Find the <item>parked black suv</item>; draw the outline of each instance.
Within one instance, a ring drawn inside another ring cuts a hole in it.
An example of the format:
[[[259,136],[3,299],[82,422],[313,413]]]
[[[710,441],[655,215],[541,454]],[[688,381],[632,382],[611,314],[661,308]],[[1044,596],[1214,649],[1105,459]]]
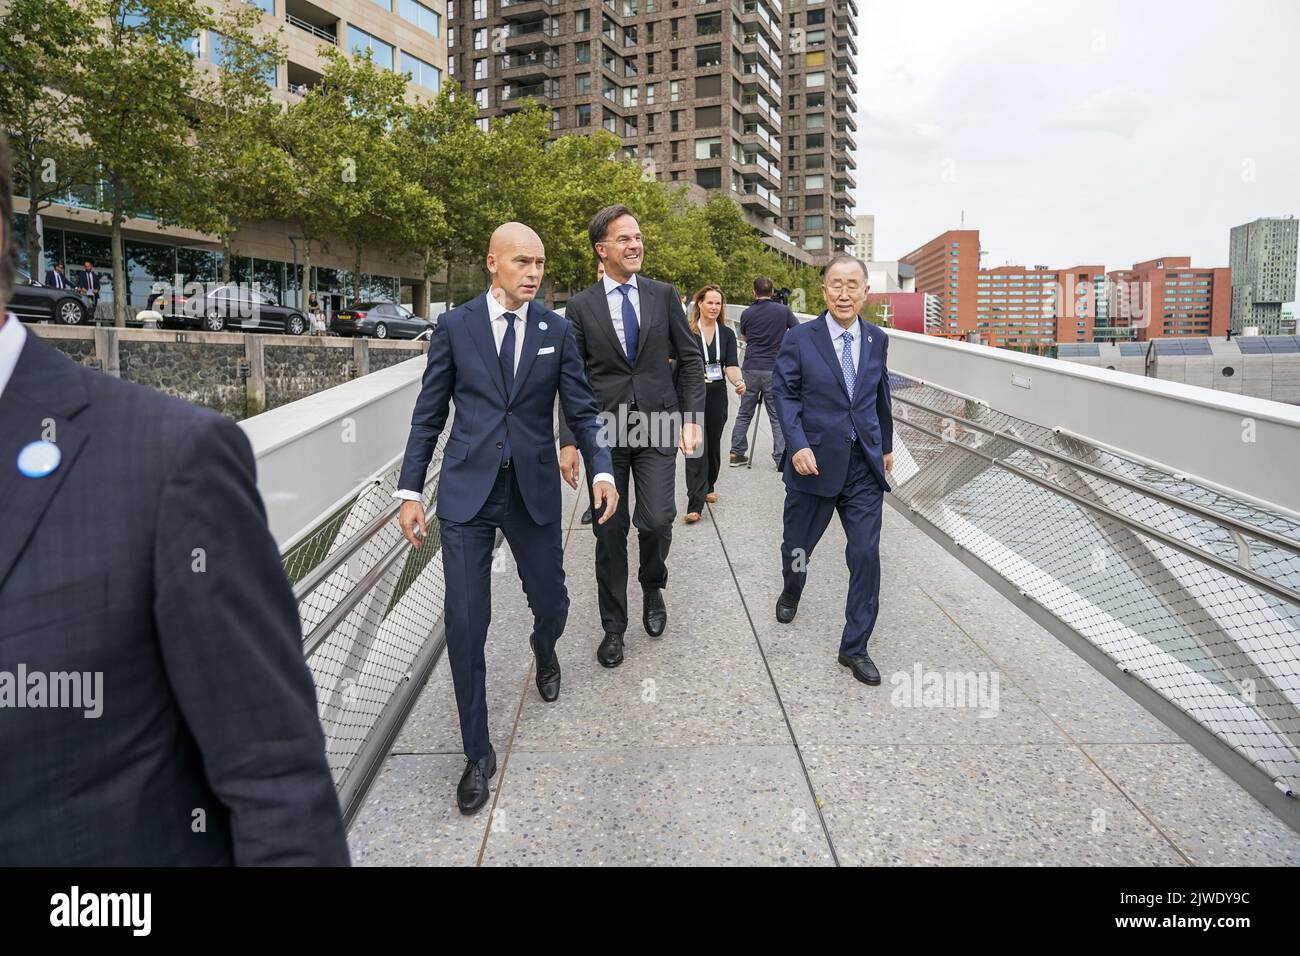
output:
[[[281,332],[296,335],[303,335],[309,327],[305,315],[297,309],[280,305],[272,296],[235,284],[216,286],[201,297],[166,292],[152,301],[150,306],[162,315],[164,326],[196,327],[213,333],[227,330]]]
[[[39,321],[48,320],[59,324],[76,325],[85,323],[90,317],[90,299],[82,295],[74,288],[57,289],[36,281],[26,272],[18,270],[8,309],[22,321]]]

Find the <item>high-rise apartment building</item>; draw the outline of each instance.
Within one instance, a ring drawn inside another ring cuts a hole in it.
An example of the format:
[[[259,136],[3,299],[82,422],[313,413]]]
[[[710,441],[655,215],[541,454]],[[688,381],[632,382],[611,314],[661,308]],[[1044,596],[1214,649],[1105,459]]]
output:
[[[661,180],[686,184],[693,192],[721,190],[732,196],[769,246],[799,262],[820,262],[830,253],[854,248],[853,210],[857,0],[548,0],[449,0],[449,72],[478,103],[482,124],[519,108],[528,97],[550,110],[551,129],[560,134],[604,128],[621,138],[624,153]]]
[[[409,74],[408,96],[434,97],[442,86],[446,65],[446,24],[441,0],[246,0],[265,12],[259,30],[279,32],[287,57],[266,78],[278,100],[291,103],[322,79],[325,65],[321,50],[331,46],[352,55],[365,49],[381,67]],[[123,235],[130,307],[143,308],[155,283],[173,283],[178,274],[184,282],[214,282],[222,275],[221,247],[213,237],[141,218],[126,221]],[[302,306],[303,245],[295,227],[288,222],[265,221],[246,224],[235,236],[230,272],[235,281],[251,283],[286,304]],[[109,271],[112,255],[110,233],[102,195],[97,187],[84,190],[42,211],[45,262],[62,261],[78,266],[88,258],[98,270]],[[396,261],[380,249],[363,255],[361,286],[366,297],[410,302],[423,315],[428,296],[421,263]],[[339,304],[351,291],[354,260],[345,243],[335,242],[328,249],[316,244],[312,251],[314,287],[328,303]],[[194,39],[190,49],[200,70],[219,61],[222,37],[214,31]],[[27,214],[27,200],[16,196],[15,211],[20,218]],[[102,302],[110,303],[116,290],[106,287]]]
[[[1300,220],[1290,216],[1282,218],[1263,218],[1232,228],[1230,235],[1230,251],[1229,262],[1232,274],[1231,326],[1235,333],[1254,327],[1261,335],[1282,334],[1282,305],[1296,297],[1297,259],[1297,242],[1300,235]]]
[[[836,252],[851,251],[855,243],[852,190],[856,187],[853,158],[856,106],[857,0],[785,0],[788,32],[786,47],[784,135],[786,146],[785,208],[787,229],[798,246],[821,261]]]
[[[935,295],[942,303],[942,315],[938,331],[948,335],[963,335],[977,329],[977,283],[980,267],[980,245],[979,230],[949,230],[898,260],[915,268],[915,291]]]
[[[871,262],[875,260],[875,242],[874,215],[858,215],[856,219],[856,234],[855,255],[864,262]]]
[[[1131,328],[1137,341],[1176,335],[1225,337],[1229,329],[1231,313],[1232,271],[1229,267],[1192,267],[1190,257],[1165,257],[1135,264],[1131,269],[1113,271],[1107,274],[1112,287],[1111,323],[1115,328]]]

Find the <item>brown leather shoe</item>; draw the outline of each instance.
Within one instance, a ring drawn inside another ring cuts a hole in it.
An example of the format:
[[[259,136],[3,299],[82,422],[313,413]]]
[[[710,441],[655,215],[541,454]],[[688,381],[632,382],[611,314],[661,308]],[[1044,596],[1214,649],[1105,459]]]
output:
[[[684,522],[687,524],[692,524],[701,520],[701,514],[698,512],[690,512],[685,515]]]
[[[705,495],[705,501],[709,503],[716,503],[718,499],[718,495],[714,492],[711,492]]]

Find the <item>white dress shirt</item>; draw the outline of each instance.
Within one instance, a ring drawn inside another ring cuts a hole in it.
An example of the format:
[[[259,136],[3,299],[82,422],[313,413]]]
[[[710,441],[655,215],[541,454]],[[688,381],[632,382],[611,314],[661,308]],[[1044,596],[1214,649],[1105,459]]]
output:
[[[843,334],[847,331],[851,337],[851,344],[850,349],[855,375],[859,367],[861,350],[863,324],[858,318],[850,328],[846,330],[840,326],[829,310],[824,317],[832,339],[832,344],[838,361],[843,353]]]
[[[6,320],[0,328],[0,395],[2,395],[10,379],[18,361],[28,334],[20,321],[13,314],[6,314]]]
[[[504,316],[509,310],[500,303],[490,291],[485,295],[496,354],[500,354],[508,324]],[[519,310],[515,310],[516,319],[514,323],[515,341],[514,368],[517,372],[523,352],[524,336],[528,310],[530,303],[525,302]],[[398,489],[394,494],[395,498],[406,500],[423,500],[422,495],[414,491]],[[613,485],[613,475],[600,473],[594,476],[593,482],[606,481]]]
[[[623,348],[625,356],[627,351],[622,308],[623,294],[619,289],[620,284],[606,274],[603,278],[604,289],[613,326],[620,344]],[[639,300],[639,289],[637,283],[637,277],[634,273],[628,278],[628,283],[631,287],[627,297],[631,302],[637,318],[638,328],[641,323]]]

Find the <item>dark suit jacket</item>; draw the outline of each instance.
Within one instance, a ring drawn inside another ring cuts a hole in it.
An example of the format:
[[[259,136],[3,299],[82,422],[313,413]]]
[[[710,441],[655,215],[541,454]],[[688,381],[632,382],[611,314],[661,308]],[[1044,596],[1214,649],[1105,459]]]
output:
[[[44,284],[49,287],[57,287],[56,272],[52,269],[46,271]],[[65,274],[63,277],[63,288],[72,288],[73,285]]]
[[[635,366],[630,363],[614,329],[602,281],[578,293],[567,303],[565,315],[572,322],[589,381],[603,411],[614,411],[621,405],[634,401],[640,413],[667,412],[703,414],[705,393],[703,363],[676,290],[672,285],[637,275],[640,310],[640,328]],[[676,438],[656,444],[663,454],[674,454]],[[561,425],[560,446],[574,444],[573,436]],[[676,370],[668,361],[676,355]]]
[[[561,427],[576,433],[592,474],[613,472],[610,452],[599,445],[598,407],[584,374],[571,322],[535,301],[528,305],[521,353],[511,394],[507,395],[484,294],[441,316],[432,334],[426,367],[414,412],[398,488],[421,493],[432,456],[453,400],[457,411],[445,447],[437,497],[437,516],[456,522],[468,522],[479,512],[491,491],[500,467],[504,443],[508,438],[521,494],[535,523],[543,525],[560,520],[562,500],[553,420],[554,402],[559,395]]]
[[[879,482],[888,491],[882,455],[892,452],[893,426],[887,367],[888,336],[879,328],[861,319],[862,333],[853,401],[849,400],[838,352],[834,346],[823,314],[786,332],[774,369],[773,396],[786,443],[783,477],[788,488],[822,496],[836,496],[844,486],[852,448],[850,437],[855,430]],[[815,454],[819,475],[799,476],[791,461],[794,454],[807,447]]]
[[[312,680],[303,660],[298,611],[266,523],[249,442],[235,423],[212,412],[79,366],[29,332],[13,376],[0,398],[0,671],[102,673],[102,715],[88,719],[83,708],[0,709],[0,865],[79,865],[347,864],[348,860],[339,806],[326,758]],[[57,470],[43,478],[24,477],[15,465],[21,448],[43,438],[54,440],[63,455]]]
[[[92,272],[88,273],[83,269],[77,273],[76,288],[88,294],[93,295],[99,293],[100,282],[98,276]]]

